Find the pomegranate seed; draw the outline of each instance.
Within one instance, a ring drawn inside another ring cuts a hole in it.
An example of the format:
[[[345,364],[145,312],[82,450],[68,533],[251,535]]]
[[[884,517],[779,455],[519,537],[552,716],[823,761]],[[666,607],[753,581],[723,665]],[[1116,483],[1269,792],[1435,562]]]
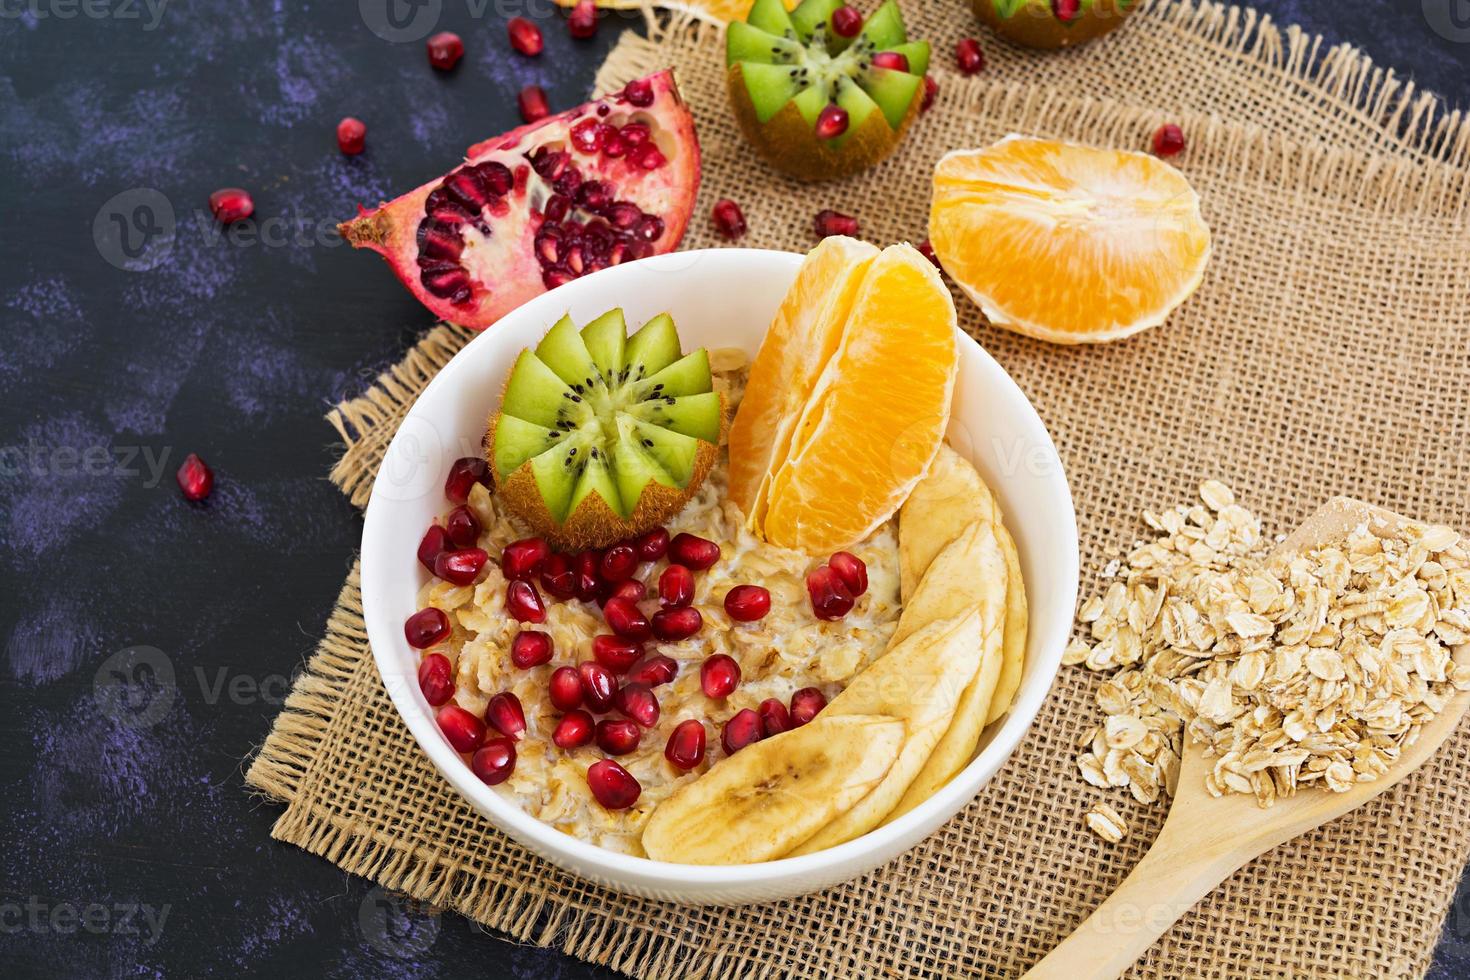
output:
[[[476,776],[488,785],[496,785],[505,781],[514,771],[517,759],[515,746],[512,740],[505,738],[495,738],[488,741],[472,756],[470,766]]]
[[[338,124],[336,130],[337,143],[341,152],[346,155],[356,155],[362,153],[365,147],[366,128],[364,123],[354,117],[345,117]]]
[[[450,71],[463,56],[464,48],[461,38],[453,32],[440,32],[428,38],[426,45],[429,59],[432,66],[440,71]]]
[[[564,750],[570,750],[590,744],[594,735],[595,722],[591,715],[581,710],[573,710],[560,720],[552,734],[552,740],[555,745]]]
[[[638,565],[639,557],[633,544],[621,543],[608,548],[601,558],[599,565],[600,576],[605,582],[614,583],[623,581],[631,577]]]
[[[612,673],[601,664],[593,661],[583,661],[577,668],[581,682],[583,699],[587,707],[594,712],[601,713],[605,712],[611,707],[616,689],[616,682]]]
[[[842,6],[833,11],[830,17],[830,25],[834,33],[841,37],[847,38],[854,37],[862,27],[863,18],[859,11],[850,6]]]
[[[717,700],[725,698],[735,691],[741,680],[741,671],[738,663],[730,656],[723,654],[714,654],[705,660],[700,669],[701,689],[706,697]]]
[[[650,623],[636,604],[620,597],[609,598],[603,607],[604,617],[610,627],[618,636],[633,640],[644,640],[650,635]]]
[[[624,126],[620,131],[620,137],[630,149],[646,143],[651,134],[649,127],[641,123],[631,123]]]
[[[467,505],[460,505],[451,512],[445,520],[444,528],[450,541],[458,548],[470,548],[476,546],[481,530],[479,520]]]
[[[820,112],[815,124],[815,133],[818,138],[824,140],[836,138],[847,131],[849,124],[849,117],[847,111],[837,105],[828,103]]]
[[[641,644],[633,640],[606,634],[600,634],[593,637],[592,644],[593,655],[597,662],[615,674],[626,673],[643,655],[644,651]]]
[[[667,551],[669,545],[670,537],[667,530],[662,527],[657,527],[637,539],[636,548],[640,560],[646,562],[653,562],[663,557]]]
[[[938,93],[939,89],[938,83],[934,80],[932,76],[926,74],[924,80],[924,93],[921,101],[920,108],[920,112],[927,112],[933,105]]]
[[[829,621],[839,619],[851,611],[854,604],[854,598],[843,581],[829,565],[822,565],[812,570],[807,577],[807,586],[814,613],[818,619]]]
[[[445,497],[454,504],[462,504],[467,502],[470,491],[475,483],[479,483],[488,489],[491,485],[488,467],[484,460],[476,457],[464,457],[454,461],[445,482]]]
[[[732,755],[748,745],[758,741],[763,737],[762,721],[754,710],[747,708],[738,712],[726,722],[722,732],[721,741],[722,747],[727,755]]]
[[[210,209],[217,221],[226,225],[249,218],[254,212],[253,200],[248,192],[239,188],[224,188],[211,193],[209,200]]]
[[[1185,147],[1185,139],[1181,128],[1175,124],[1165,124],[1155,132],[1152,142],[1153,152],[1160,157],[1172,157],[1183,151]]]
[[[541,567],[540,580],[543,589],[550,595],[561,600],[567,600],[575,597],[577,576],[566,556],[556,553],[548,556]]]
[[[712,209],[712,218],[716,231],[728,240],[736,240],[743,236],[747,230],[746,220],[738,204],[729,199],[721,199],[715,203]]]
[[[597,30],[597,9],[594,0],[580,0],[570,13],[568,21],[568,29],[571,36],[578,39],[585,39],[593,37]]]
[[[706,731],[702,722],[696,719],[689,719],[678,724],[670,734],[664,752],[666,759],[677,768],[684,771],[690,771],[700,765],[704,760],[706,748]]]
[[[721,555],[719,546],[713,541],[687,533],[680,533],[670,542],[669,557],[671,562],[692,570],[704,570],[714,565]]]
[[[581,707],[583,700],[583,689],[578,669],[570,666],[563,666],[554,670],[548,682],[548,695],[551,702],[558,710],[566,712]]]
[[[642,582],[635,579],[629,579],[616,585],[610,592],[606,601],[610,602],[615,599],[620,599],[636,605],[646,596],[646,587]],[[604,602],[604,612],[606,607]]]
[[[615,706],[618,711],[634,721],[644,728],[652,728],[656,726],[660,715],[660,707],[657,699],[648,685],[637,682],[630,682],[621,687],[615,696]]]
[[[404,627],[405,636],[409,645],[417,649],[426,649],[446,639],[451,634],[451,626],[446,613],[435,607],[430,606],[418,611],[406,619]]]
[[[527,581],[518,580],[510,583],[507,590],[506,607],[511,616],[520,622],[542,623],[546,617],[546,611],[542,600],[534,585]]]
[[[985,66],[985,59],[977,39],[967,37],[960,40],[956,46],[956,57],[958,70],[963,74],[968,76],[978,74]]]
[[[449,548],[449,540],[446,528],[436,524],[430,526],[421,540],[417,553],[418,560],[431,574],[434,570],[434,561],[440,554]]]
[[[752,622],[762,619],[770,610],[770,592],[763,587],[752,585],[740,585],[731,589],[725,596],[724,607],[731,619],[741,622]]]
[[[536,85],[528,85],[521,89],[518,95],[518,104],[521,116],[524,122],[529,123],[539,121],[550,114],[548,99],[543,88]]]
[[[599,574],[601,553],[595,549],[579,553],[573,560],[573,567],[577,574],[576,597],[580,600],[590,602],[597,598],[602,583]]]
[[[628,83],[621,94],[629,103],[637,107],[644,108],[652,105],[653,97],[652,84],[646,79],[637,79]],[[625,127],[624,131],[626,139],[626,130],[630,127]]]
[[[647,170],[655,170],[666,162],[665,156],[656,144],[650,142],[637,149],[633,158],[634,162],[641,168]],[[652,238],[659,237],[655,234]]]
[[[611,760],[599,760],[590,767],[587,774],[589,789],[600,804],[607,810],[621,810],[632,806],[638,799],[641,793],[641,786],[635,778],[617,763]]]
[[[761,702],[756,711],[761,721],[763,737],[768,738],[781,733],[792,727],[790,716],[786,705],[776,698],[768,698]]]
[[[829,564],[833,571],[842,581],[854,598],[865,594],[868,588],[868,579],[866,563],[850,552],[840,551],[831,556]]]
[[[491,697],[486,708],[485,720],[488,725],[507,737],[515,737],[525,731],[526,725],[523,708],[517,696],[510,692],[500,692]]]
[[[826,698],[820,690],[814,687],[807,687],[794,692],[791,699],[790,712],[791,728],[799,727],[809,722],[826,707],[827,702]]]
[[[588,118],[574,125],[570,131],[570,138],[573,145],[576,149],[585,154],[592,154],[603,148],[609,127],[596,119]]]
[[[909,72],[909,62],[906,56],[899,52],[883,51],[873,55],[871,61],[873,67],[905,72]]]
[[[504,576],[510,580],[528,580],[537,574],[551,555],[550,547],[544,539],[537,537],[516,540],[505,546],[501,554],[501,566]]]
[[[942,267],[930,239],[926,238],[921,241],[917,246],[917,250],[937,268],[942,270]]]
[[[442,552],[434,561],[434,574],[441,579],[459,585],[469,585],[474,583],[488,560],[488,555],[483,549],[472,548]]]
[[[1080,14],[1081,0],[1053,0],[1052,5],[1053,12],[1057,19],[1065,23],[1075,20]]]
[[[484,722],[468,711],[454,704],[447,704],[439,708],[436,717],[437,723],[452,746],[461,753],[469,753],[479,748],[485,738],[486,728]]]
[[[529,20],[523,17],[514,17],[508,23],[507,28],[509,40],[512,48],[520,54],[529,57],[535,57],[543,51],[544,41],[541,31]]]
[[[856,218],[842,214],[832,209],[823,209],[816,214],[814,221],[814,226],[817,236],[821,238],[837,235],[856,237],[859,233],[859,226]]]
[[[667,641],[677,641],[689,638],[699,632],[703,625],[702,616],[697,609],[689,606],[661,609],[653,615],[650,624],[653,633],[657,638]]]
[[[433,653],[425,656],[419,666],[417,673],[420,688],[430,705],[437,707],[447,703],[453,696],[455,689],[450,661],[443,654]]]
[[[641,740],[642,730],[634,721],[623,719],[605,719],[597,723],[595,730],[596,745],[610,755],[625,755],[635,750]]]
[[[654,654],[640,661],[631,668],[625,678],[627,682],[644,684],[651,688],[673,681],[677,675],[679,665],[672,658],[659,654]]]
[[[692,573],[686,566],[676,564],[668,566],[660,576],[659,583],[660,603],[668,608],[688,606],[694,598],[695,585]]]
[[[529,669],[549,662],[553,655],[553,641],[548,633],[535,630],[523,630],[518,632],[511,645],[510,657],[514,666],[520,669]]]
[[[176,480],[183,495],[189,501],[197,502],[205,499],[211,494],[213,483],[213,473],[209,466],[196,454],[190,453],[176,472]]]

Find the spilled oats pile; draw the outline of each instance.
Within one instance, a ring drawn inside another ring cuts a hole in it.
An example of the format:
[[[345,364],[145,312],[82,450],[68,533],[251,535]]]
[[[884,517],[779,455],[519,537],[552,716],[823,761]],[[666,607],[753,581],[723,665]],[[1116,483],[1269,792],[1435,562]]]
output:
[[[1097,788],[1126,788],[1143,804],[1176,791],[1184,735],[1206,744],[1215,764],[1206,781],[1211,794],[1251,793],[1263,808],[1313,782],[1337,792],[1382,775],[1458,690],[1470,689],[1470,665],[1452,660],[1451,648],[1470,642],[1470,557],[1455,530],[1437,526],[1410,525],[1393,537],[1379,537],[1364,523],[1338,543],[1270,562],[1260,523],[1221,482],[1209,481],[1200,488],[1201,502],[1143,518],[1157,535],[1103,570],[1113,581],[1103,594],[1082,604],[1078,619],[1090,629],[1091,643],[1073,641],[1063,661],[1110,673],[1095,695],[1105,717],[1079,740],[1082,778]],[[1102,803],[1084,819],[1090,830],[1113,843],[1127,834],[1126,822]]]

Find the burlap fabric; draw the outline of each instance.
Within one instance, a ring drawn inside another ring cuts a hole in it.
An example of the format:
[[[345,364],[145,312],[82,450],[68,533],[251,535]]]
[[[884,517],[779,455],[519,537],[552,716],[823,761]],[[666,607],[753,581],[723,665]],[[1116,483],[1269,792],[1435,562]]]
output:
[[[1137,511],[1185,500],[1205,477],[1223,478],[1280,530],[1292,526],[1332,493],[1350,493],[1412,515],[1470,526],[1470,290],[1467,130],[1349,51],[1322,56],[1315,40],[1272,28],[1235,9],[1151,3],[1115,36],[1079,53],[1045,58],[991,45],[992,71],[969,82],[939,68],[942,95],[896,157],[858,179],[814,188],[783,180],[757,164],[725,118],[719,32],[682,18],[621,42],[601,74],[604,87],[672,63],[697,114],[705,155],[705,181],[688,245],[717,245],[705,224],[710,203],[724,195],[740,200],[751,225],[746,245],[804,250],[811,246],[810,214],[829,205],[860,216],[865,236],[878,243],[924,236],[930,167],[942,152],[1017,131],[1136,148],[1166,116],[1183,124],[1191,143],[1180,164],[1199,190],[1217,242],[1214,261],[1198,294],[1163,328],[1106,348],[1061,349],[990,329],[962,297],[961,321],[1022,385],[1056,438],[1077,502],[1086,593],[1094,587],[1109,547],[1127,547],[1139,533]],[[1162,823],[1163,810],[1107,793],[1134,828],[1122,845],[1106,846],[1082,828],[1081,816],[1102,794],[1079,779],[1072,743],[1092,721],[1094,674],[1065,668],[1021,749],[967,809],[915,850],[861,881],[791,902],[729,910],[680,908],[614,895],[555,870],[498,833],[435,774],[389,703],[368,651],[354,572],[315,656],[249,771],[249,784],[287,805],[272,833],[347,869],[508,934],[642,977],[1012,977],[1039,958],[1116,885],[1140,857]],[[1423,770],[1368,807],[1252,862],[1180,921],[1132,974],[1150,977],[1406,977],[1425,971],[1470,846],[1469,735],[1459,735]],[[469,335],[439,326],[369,393],[331,414],[347,448],[332,478],[360,504],[402,412]],[[945,43],[971,23],[959,4],[931,4],[909,18]]]

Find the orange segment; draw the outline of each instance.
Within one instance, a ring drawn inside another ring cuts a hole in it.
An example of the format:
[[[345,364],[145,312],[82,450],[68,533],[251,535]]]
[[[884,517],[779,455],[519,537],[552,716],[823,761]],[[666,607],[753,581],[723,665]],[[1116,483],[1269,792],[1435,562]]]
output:
[[[743,20],[748,14],[753,0],[660,0],[656,5],[661,8],[686,11],[710,19],[726,22],[733,20]],[[606,9],[641,9],[648,6],[647,0],[597,0],[597,6]],[[567,7],[575,6],[577,0],[556,0],[561,5]],[[789,0],[785,0],[785,5],[789,8],[794,4]]]
[[[820,377],[801,417],[788,457],[771,478],[763,530],[771,543],[825,555],[863,540],[894,513],[935,458],[948,423],[958,360],[955,310],[951,297],[931,263],[908,244],[886,248],[870,265],[856,297],[838,348]]]
[[[786,458],[797,423],[819,376],[835,352],[861,282],[878,249],[851,237],[828,237],[808,254],[776,315],[753,364],[739,410],[729,433],[729,494],[747,516],[748,526],[759,528],[763,520],[770,476]]]
[[[935,173],[929,237],[945,269],[995,324],[1054,343],[1113,341],[1160,323],[1199,285],[1211,253],[1210,232],[1200,213],[1198,196],[1181,172],[1151,155],[1012,136],[984,149],[951,152],[939,161]]]

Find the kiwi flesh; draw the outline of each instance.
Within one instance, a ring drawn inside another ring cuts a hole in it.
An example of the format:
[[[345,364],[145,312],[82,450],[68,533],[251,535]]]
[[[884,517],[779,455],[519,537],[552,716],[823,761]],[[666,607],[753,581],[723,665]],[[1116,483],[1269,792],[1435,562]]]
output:
[[[715,391],[707,352],[702,349],[684,355],[673,319],[665,313],[652,318],[629,337],[623,311],[614,308],[579,329],[568,316],[556,322],[535,348],[521,352],[507,381],[500,410],[491,418],[485,444],[500,501],[558,548],[600,547],[641,533],[673,516],[700,487],[713,463],[727,422],[723,396]]]

